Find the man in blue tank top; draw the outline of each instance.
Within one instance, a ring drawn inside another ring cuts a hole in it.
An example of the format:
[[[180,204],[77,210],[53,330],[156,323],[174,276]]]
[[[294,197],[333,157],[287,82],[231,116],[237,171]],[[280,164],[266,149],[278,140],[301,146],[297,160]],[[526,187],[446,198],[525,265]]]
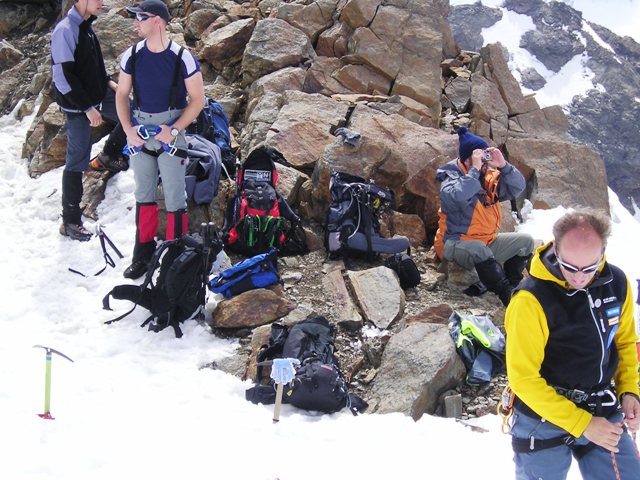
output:
[[[158,225],[157,184],[160,175],[167,214],[166,240],[177,238],[187,232],[188,224],[185,188],[186,154],[187,145],[183,131],[198,115],[204,105],[205,98],[202,74],[196,58],[187,50],[167,38],[166,27],[170,20],[169,10],[161,0],[146,0],[136,6],[126,8],[130,14],[135,15],[134,26],[142,40],[125,51],[121,60],[121,69],[116,97],[118,116],[127,136],[131,167],[135,177],[136,221],[136,238],[131,265],[124,272],[125,278],[136,279],[145,274],[156,247],[155,237]],[[128,96],[133,93],[133,107]]]

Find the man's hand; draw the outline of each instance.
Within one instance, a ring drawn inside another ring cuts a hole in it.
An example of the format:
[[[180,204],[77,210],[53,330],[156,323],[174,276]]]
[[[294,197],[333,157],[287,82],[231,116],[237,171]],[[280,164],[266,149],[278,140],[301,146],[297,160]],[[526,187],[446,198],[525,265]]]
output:
[[[127,137],[127,142],[129,146],[136,147],[142,147],[146,142],[146,140],[142,139],[138,134],[137,126],[133,126],[125,127],[123,125],[123,128]]]
[[[618,453],[617,445],[623,432],[622,424],[611,423],[605,418],[593,416],[591,420],[584,432],[584,436],[593,443],[615,453]]]
[[[167,125],[160,125],[161,131],[155,135],[155,139],[168,145],[170,145],[174,142],[176,138],[171,135],[171,129],[174,128]]]
[[[631,395],[623,395],[622,402],[621,401],[622,410],[625,416],[625,422],[628,428],[632,432],[637,432],[640,428],[640,401],[635,397]]]
[[[502,168],[506,165],[506,161],[502,153],[498,148],[493,147],[489,147],[485,150],[490,153],[492,158],[487,163],[488,166],[496,168]]]
[[[91,126],[92,127],[96,127],[103,123],[101,122],[103,121],[102,116],[98,110],[96,108],[92,107],[91,109],[86,112],[85,113],[88,119]]]
[[[482,156],[484,152],[482,149],[476,149],[472,151],[471,160],[471,168],[474,168],[479,171],[481,170],[484,164],[483,159],[482,161]]]

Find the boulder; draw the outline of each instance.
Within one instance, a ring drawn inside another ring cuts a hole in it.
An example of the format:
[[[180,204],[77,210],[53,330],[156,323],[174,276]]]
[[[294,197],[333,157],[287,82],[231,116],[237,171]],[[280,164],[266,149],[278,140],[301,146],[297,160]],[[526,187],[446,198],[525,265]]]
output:
[[[328,96],[338,93],[349,93],[350,91],[346,86],[335,78],[334,75],[343,65],[340,59],[332,57],[318,56],[307,71],[306,74],[303,91],[307,93],[319,93]]]
[[[249,41],[246,45],[242,59],[242,81],[245,86],[250,84],[261,76],[289,66],[297,66],[309,60],[313,60],[316,55],[308,37],[300,30],[290,25],[283,20],[275,18],[269,18],[258,21]]]
[[[559,206],[570,207],[580,205],[609,211],[607,177],[603,160],[595,151],[588,147],[550,139],[513,139],[508,140],[505,146],[511,162],[517,166],[529,181],[536,185],[531,197],[534,208],[554,208]]]
[[[462,381],[466,372],[464,365],[456,351],[446,326],[426,323],[414,323],[391,337],[384,351],[381,364],[372,386],[371,395],[379,400],[376,413],[402,412],[417,421],[424,413],[432,414],[436,410],[439,396],[444,392],[459,385]]]
[[[377,328],[386,329],[404,315],[405,295],[394,272],[385,266],[381,266],[361,271],[348,271],[347,276],[357,302],[366,320],[373,323]]]
[[[509,115],[515,115],[532,111],[538,109],[539,107],[534,97],[530,96],[525,97],[522,93],[520,86],[510,71],[502,44],[494,43],[482,48],[481,53],[485,68],[488,72],[492,81],[496,84],[508,109]]]
[[[333,23],[332,19],[336,8],[336,0],[315,0],[307,5],[303,5],[294,3],[280,3],[277,10],[276,17],[286,21],[286,22],[304,32],[309,38],[313,44],[315,44],[321,32],[330,27]]]
[[[320,156],[326,145],[335,139],[330,133],[336,128],[344,125],[349,107],[347,103],[337,101],[319,94],[308,94],[292,90],[284,93],[281,99],[281,107],[266,136],[266,143],[276,147],[292,165],[299,167],[312,167]],[[253,114],[249,121],[253,121]]]
[[[217,328],[241,328],[254,327],[266,324],[285,316],[295,308],[294,304],[271,289],[260,288],[245,292],[231,298],[219,302],[213,312],[212,325]],[[261,308],[256,308],[257,304]]]
[[[214,67],[217,71],[221,71],[225,67],[241,61],[242,59],[247,42],[251,36],[256,23],[251,17],[233,22],[209,34],[202,40],[198,55]]]

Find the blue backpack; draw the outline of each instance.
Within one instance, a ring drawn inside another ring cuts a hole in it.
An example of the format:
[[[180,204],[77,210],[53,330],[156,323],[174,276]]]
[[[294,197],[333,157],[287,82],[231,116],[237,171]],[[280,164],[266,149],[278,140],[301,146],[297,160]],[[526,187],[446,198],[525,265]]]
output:
[[[281,282],[277,269],[277,250],[272,248],[269,252],[257,255],[242,261],[225,270],[219,274],[209,282],[209,289],[215,293],[221,293],[226,299],[249,290],[266,287]]]
[[[206,97],[204,107],[198,116],[187,128],[187,133],[200,135],[217,145],[220,149],[222,160],[226,167],[233,167],[234,163],[234,155],[231,149],[231,139],[229,129],[230,123],[226,113],[222,106],[216,101]]]

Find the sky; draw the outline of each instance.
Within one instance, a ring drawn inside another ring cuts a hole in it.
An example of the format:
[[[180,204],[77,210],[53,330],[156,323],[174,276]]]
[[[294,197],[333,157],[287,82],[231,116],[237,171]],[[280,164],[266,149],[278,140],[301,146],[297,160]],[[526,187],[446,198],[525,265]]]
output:
[[[520,80],[519,70],[533,66],[547,81],[544,87],[536,91],[535,97],[541,107],[556,105],[567,106],[575,95],[583,95],[593,88],[603,89],[602,85],[594,85],[592,81],[594,74],[586,65],[588,57],[585,53],[577,55],[557,72],[549,70],[529,52],[519,46],[521,35],[528,30],[536,29],[531,17],[503,9],[503,18],[492,26],[482,30],[484,44],[500,42],[508,49],[510,55],[509,66],[516,79]],[[603,25],[619,35],[630,35],[640,44],[640,0],[565,0],[565,3],[582,12],[584,19]],[[584,22],[583,29],[605,48],[611,49],[591,28],[588,24]],[[501,7],[504,0],[482,0],[483,5],[494,7]],[[468,0],[450,0],[451,5],[473,4],[477,2]],[[533,91],[523,87],[523,93],[527,94],[534,93]],[[586,45],[586,40],[583,35],[581,41]]]
[[[482,434],[455,420],[426,415],[417,422],[402,414],[367,414],[354,417],[347,410],[325,416],[283,405],[280,423],[272,424],[273,406],[252,405],[243,398],[251,383],[202,366],[232,356],[239,343],[214,336],[195,322],[184,323],[182,339],[176,339],[169,328],[156,334],[138,327],[147,315],[141,308],[113,326],[102,323],[129,309],[128,302],[114,303],[115,312],[102,311],[101,298],[115,285],[123,283],[122,272],[130,261],[134,232],[133,172],[122,172],[111,179],[97,214],[109,237],[126,256],[99,276],[85,278],[67,271],[69,267],[91,274],[105,265],[97,238],[82,244],[58,235],[62,168],[32,179],[28,176],[26,160],[21,159],[22,143],[32,118],[17,121],[13,114],[0,118],[0,222],[4,227],[1,255],[2,275],[0,329],[0,452],[0,478],[27,480],[102,480],[118,478],[272,480],[310,480],[332,478],[364,478],[371,480],[434,478],[434,472],[447,472],[447,478],[514,478],[510,437],[501,433],[499,417],[490,414],[468,423],[484,428]],[[632,281],[640,276],[640,257],[634,254],[640,234],[640,224],[622,207],[614,193],[609,190],[613,228],[607,255],[610,261],[622,267]],[[533,210],[529,203],[524,211],[526,222],[518,228],[544,241],[551,240],[551,226],[565,209]],[[54,355],[52,367],[51,413],[56,420],[44,420],[35,415],[43,412],[45,352],[33,345],[45,345],[65,353],[74,363]],[[581,478],[574,464],[568,479]],[[215,307],[215,297],[209,297],[208,309]],[[96,224],[85,221],[90,230]]]

